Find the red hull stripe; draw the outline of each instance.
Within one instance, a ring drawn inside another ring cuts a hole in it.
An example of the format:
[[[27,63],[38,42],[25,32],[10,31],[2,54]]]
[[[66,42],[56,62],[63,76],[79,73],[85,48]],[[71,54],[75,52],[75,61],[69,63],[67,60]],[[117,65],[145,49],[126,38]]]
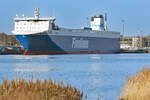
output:
[[[62,52],[64,51],[59,52],[55,51],[51,52],[53,51],[49,52],[34,52],[24,51],[24,55],[43,55],[54,54],[58,55],[56,54],[99,54],[112,53],[120,53],[118,52],[110,52],[112,51],[108,52],[110,51],[103,52],[95,51],[96,52],[92,51],[85,51],[71,52]]]

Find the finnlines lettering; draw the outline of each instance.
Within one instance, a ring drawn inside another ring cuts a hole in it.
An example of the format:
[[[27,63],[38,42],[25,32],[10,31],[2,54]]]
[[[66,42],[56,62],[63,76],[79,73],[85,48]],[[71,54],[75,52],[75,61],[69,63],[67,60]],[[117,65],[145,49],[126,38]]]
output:
[[[72,48],[88,48],[89,41],[87,40],[82,39],[84,38],[78,38],[80,39],[73,38],[72,41]]]

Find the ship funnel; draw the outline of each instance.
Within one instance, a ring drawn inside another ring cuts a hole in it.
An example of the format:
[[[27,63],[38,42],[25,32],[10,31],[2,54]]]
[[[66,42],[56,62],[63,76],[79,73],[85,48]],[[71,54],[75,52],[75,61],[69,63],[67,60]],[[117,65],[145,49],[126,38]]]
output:
[[[101,14],[98,16],[93,16],[91,19],[91,26],[92,30],[105,31],[105,27],[103,14],[102,16]]]
[[[55,27],[55,19],[56,21],[55,17],[50,17],[50,30],[54,29]]]
[[[105,31],[108,31],[107,22],[107,13],[105,13]]]
[[[34,11],[34,16],[37,20],[39,17],[40,13],[39,12],[39,8],[35,8]]]

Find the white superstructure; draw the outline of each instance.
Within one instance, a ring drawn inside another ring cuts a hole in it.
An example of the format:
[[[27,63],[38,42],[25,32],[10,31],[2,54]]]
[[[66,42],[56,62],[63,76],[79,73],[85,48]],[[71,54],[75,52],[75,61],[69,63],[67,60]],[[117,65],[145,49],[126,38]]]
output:
[[[92,30],[103,31],[105,31],[105,24],[103,15],[99,15],[98,17],[96,16],[92,17],[91,20],[91,26]]]
[[[16,17],[14,19],[14,28],[13,33],[16,34],[30,34],[42,32],[47,31],[52,28],[52,24],[54,23],[55,19],[54,17],[44,18],[39,18],[39,9],[37,8],[35,8],[34,13],[34,17],[26,17],[23,15],[20,19],[17,14]]]

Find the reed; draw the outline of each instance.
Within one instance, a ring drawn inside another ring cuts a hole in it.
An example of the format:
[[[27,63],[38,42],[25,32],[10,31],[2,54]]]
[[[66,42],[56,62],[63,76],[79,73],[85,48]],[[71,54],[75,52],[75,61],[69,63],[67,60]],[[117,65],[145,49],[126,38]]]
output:
[[[2,84],[0,84],[0,100],[82,100],[83,93],[82,93],[77,89],[72,87],[70,83],[69,85],[68,82],[66,87],[63,82],[60,82],[56,83],[56,81],[48,80],[41,81],[40,79],[37,79],[36,82],[33,82],[33,79],[28,81],[27,81],[23,79],[11,80],[9,83],[7,79],[4,79]]]
[[[146,68],[142,69],[142,71],[138,73],[135,74],[137,75],[129,77],[126,81],[126,85],[125,85],[122,98],[119,99],[122,100],[150,100],[150,69]]]

